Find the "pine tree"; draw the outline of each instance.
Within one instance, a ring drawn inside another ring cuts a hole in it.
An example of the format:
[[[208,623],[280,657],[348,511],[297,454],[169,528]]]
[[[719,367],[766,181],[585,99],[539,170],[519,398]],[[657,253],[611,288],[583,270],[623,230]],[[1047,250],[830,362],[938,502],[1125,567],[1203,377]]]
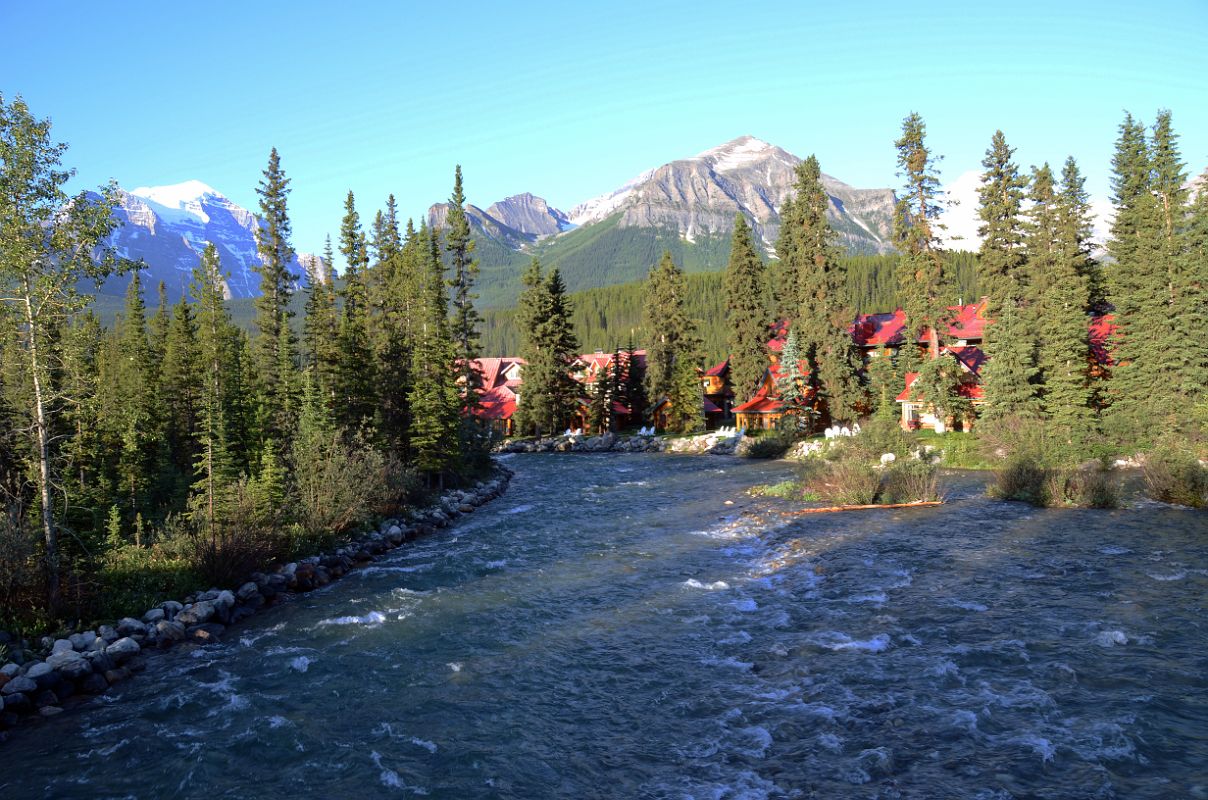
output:
[[[223,299],[223,275],[217,250],[211,242],[204,251],[199,265],[194,271],[190,291],[197,305],[196,319],[198,360],[203,378],[199,391],[194,469],[194,520],[206,522],[211,528],[225,510],[225,499],[232,484],[247,467],[246,456],[247,444],[240,406],[244,396],[241,357],[241,333],[235,328]]]
[[[704,429],[703,402],[703,389],[699,372],[699,358],[695,351],[681,350],[676,356],[672,376],[672,383],[668,394],[669,406],[667,417],[668,430],[680,433],[692,433]]]
[[[405,453],[411,417],[407,397],[412,379],[410,371],[420,297],[419,278],[424,273],[419,260],[417,234],[412,223],[408,222],[405,235],[400,241],[394,198],[392,194],[387,200],[386,211],[375,222],[373,240],[377,259],[368,272],[369,307],[370,311],[369,328],[371,349],[376,366],[379,438],[388,449]]]
[[[197,335],[197,328],[192,306],[183,296],[173,309],[165,340],[160,382],[166,432],[165,440],[172,459],[174,481],[177,485],[172,492],[173,496],[181,495],[180,486],[188,487],[197,445],[196,438],[202,377]]]
[[[1182,289],[1175,299],[1172,315],[1175,336],[1180,337],[1178,373],[1179,379],[1178,392],[1187,399],[1188,407],[1197,409],[1201,426],[1208,426],[1208,342],[1201,333],[1208,328],[1208,186],[1202,182],[1189,208],[1189,216],[1184,236],[1186,247],[1178,263],[1176,282]]]
[[[1055,190],[1048,164],[1034,171],[1027,231],[1028,270],[1034,285],[1031,293],[1037,343],[1037,364],[1041,387],[1041,406],[1045,416],[1064,432],[1068,441],[1084,440],[1093,428],[1089,374],[1090,358],[1086,311],[1091,303],[1089,244],[1090,227],[1089,210],[1076,164],[1069,158],[1063,169],[1061,186]]]
[[[804,349],[801,345],[797,329],[793,326],[786,337],[780,356],[778,373],[775,379],[776,394],[785,407],[785,413],[807,422],[814,412],[810,403],[812,393],[806,372],[802,367],[802,363],[806,362]]]
[[[342,311],[338,327],[339,356],[337,421],[347,431],[364,431],[372,427],[377,406],[375,391],[374,361],[369,339],[369,313],[367,284],[368,252],[366,239],[361,229],[353,193],[349,190],[345,203],[345,215],[341,223],[340,250],[346,262],[342,295]]]
[[[543,277],[539,262],[534,259],[524,275],[525,291],[522,295],[520,312],[525,332],[522,353],[526,361],[518,424],[522,430],[540,433],[558,430],[568,422],[578,410],[581,386],[569,373],[578,351],[578,344],[570,319],[572,313],[560,272],[555,268]]]
[[[688,317],[685,306],[686,292],[684,275],[668,252],[664,253],[659,263],[651,272],[645,288],[643,323],[648,339],[646,373],[647,398],[656,404],[662,399],[670,396],[675,379],[674,372],[677,357],[682,354],[691,359],[699,348],[695,323]]]
[[[408,400],[413,414],[411,445],[416,465],[439,484],[443,484],[443,475],[458,463],[459,451],[458,433],[461,401],[454,381],[457,356],[449,332],[446,314],[447,301],[444,289],[443,272],[435,239],[423,225],[418,235],[418,252],[424,254],[422,292],[423,304],[418,320],[412,367],[413,380]]]
[[[743,215],[736,214],[730,259],[723,281],[725,298],[731,383],[736,396],[745,400],[755,392],[767,366],[767,342],[769,326],[763,298],[766,271],[755,249],[750,229]]]
[[[983,221],[978,230],[982,243],[979,253],[979,286],[988,294],[988,308],[993,321],[986,329],[983,345],[987,358],[981,377],[986,398],[984,418],[992,420],[1010,415],[1033,416],[1038,413],[1034,336],[1036,307],[1032,295],[1036,282],[1025,276],[1024,225],[1022,214],[1025,182],[1012,159],[1014,150],[1008,146],[1001,131],[996,131],[982,164],[985,169],[979,190],[978,216]],[[1052,229],[1054,191],[1051,172],[1046,165],[1034,178],[1035,190],[1032,198],[1038,205],[1032,213],[1046,233],[1032,239],[1031,266],[1036,273],[1043,273],[1050,259],[1037,248]]]
[[[473,418],[481,391],[481,377],[473,364],[480,354],[479,315],[472,302],[478,297],[473,291],[479,265],[472,258],[474,247],[469,221],[464,208],[465,203],[461,167],[457,164],[453,191],[450,198],[445,235],[445,248],[450,257],[452,277],[448,280],[452,291],[452,316],[451,332],[456,348],[458,363],[458,372],[463,390],[463,416],[468,420]]]
[[[330,410],[334,410],[339,389],[340,351],[338,333],[338,312],[336,300],[335,278],[331,239],[327,237],[322,259],[312,258],[307,266],[308,275],[303,325],[303,341],[306,354],[305,363],[313,370],[315,387]]]
[[[630,410],[630,418],[632,422],[642,426],[648,406],[645,390],[645,370],[644,365],[637,355],[637,349],[631,332],[624,354],[625,362],[625,386],[623,392],[623,402]]]
[[[939,359],[948,312],[943,294],[945,281],[944,266],[937,233],[943,228],[938,221],[942,210],[937,200],[940,190],[937,162],[925,143],[926,126],[918,113],[912,113],[903,120],[901,137],[895,142],[899,175],[905,178],[903,197],[898,201],[894,221],[895,240],[900,253],[897,271],[898,285],[908,322],[905,348],[910,349],[917,335],[926,335],[931,359]]]
[[[281,167],[277,149],[273,147],[258,189],[261,224],[255,229],[259,262],[254,268],[261,277],[261,296],[255,299],[257,335],[252,343],[258,381],[260,407],[259,420],[263,437],[284,440],[292,429],[295,417],[296,361],[294,337],[289,321],[292,316],[289,306],[297,276],[289,271],[295,253],[290,242],[291,228],[287,207],[289,181]]]
[[[790,194],[783,202],[780,211],[781,226],[775,247],[777,262],[768,270],[773,279],[768,280],[762,298],[774,312],[775,321],[792,320],[800,313],[801,295],[798,249],[798,233],[802,227],[803,213],[794,195]],[[801,192],[798,186],[795,191]]]

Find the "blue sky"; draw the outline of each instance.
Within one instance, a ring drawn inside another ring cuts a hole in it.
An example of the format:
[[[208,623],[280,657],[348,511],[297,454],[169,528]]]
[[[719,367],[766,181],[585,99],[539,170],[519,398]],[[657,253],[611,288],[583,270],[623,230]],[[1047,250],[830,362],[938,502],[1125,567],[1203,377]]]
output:
[[[1158,108],[1171,108],[1192,172],[1208,167],[1208,1],[1134,2],[886,2],[708,3],[367,3],[100,3],[0,0],[0,94],[22,94],[38,116],[49,116],[83,187],[114,179],[127,188],[200,179],[249,208],[270,147],[277,146],[294,189],[290,202],[297,249],[316,250],[327,232],[337,232],[345,192],[353,188],[365,217],[393,191],[405,216],[418,216],[450,192],[454,164],[462,163],[470,202],[483,206],[511,194],[530,190],[565,210],[648,169],[749,133],[802,156],[816,152],[825,171],[856,187],[896,186],[893,143],[903,116],[915,109],[925,118],[947,182],[976,167],[995,128],[1002,128],[1022,165],[1078,157],[1094,195],[1107,196],[1110,150],[1125,108],[1149,122]]]

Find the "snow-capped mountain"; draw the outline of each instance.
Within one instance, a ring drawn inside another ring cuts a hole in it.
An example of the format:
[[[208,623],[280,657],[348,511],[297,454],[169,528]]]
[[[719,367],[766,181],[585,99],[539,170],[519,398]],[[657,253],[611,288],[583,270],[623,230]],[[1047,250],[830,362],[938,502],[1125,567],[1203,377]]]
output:
[[[259,294],[259,277],[252,268],[261,262],[256,252],[255,230],[259,223],[255,214],[239,206],[206,184],[193,180],[167,186],[141,187],[120,193],[120,204],[114,214],[122,223],[110,239],[121,256],[144,262],[144,285],[151,288],[163,281],[171,298],[178,298],[188,287],[203,250],[210,241],[217,247],[223,270],[228,274],[226,285],[228,297],[250,297]],[[302,265],[310,262],[311,256],[299,253],[292,264],[292,270],[304,283],[307,272]]]
[[[743,136],[689,158],[677,160],[643,173],[619,188],[572,208],[569,220],[581,228],[619,215],[618,227],[673,228],[689,242],[708,235],[730,235],[736,213],[741,212],[749,220],[767,250],[771,252],[779,232],[779,211],[795,181],[795,170],[801,159],[781,148],[751,136]],[[854,252],[886,252],[890,250],[894,196],[891,189],[856,189],[824,173],[822,181],[830,198],[829,218],[843,245]]]
[[[569,230],[574,227],[563,212],[549,206],[545,200],[530,193],[522,193],[492,204],[486,210],[468,203],[465,210],[476,233],[484,234],[509,249],[519,251],[547,237]],[[431,205],[428,212],[428,225],[435,229],[445,227],[449,206],[448,202]]]

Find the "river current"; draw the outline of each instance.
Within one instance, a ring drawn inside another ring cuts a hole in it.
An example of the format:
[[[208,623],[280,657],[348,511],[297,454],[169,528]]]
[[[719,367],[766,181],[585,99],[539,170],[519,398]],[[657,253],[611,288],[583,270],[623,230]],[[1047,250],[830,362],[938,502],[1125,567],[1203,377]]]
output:
[[[153,658],[145,673],[78,710],[29,726],[0,748],[0,798],[791,798],[1208,798],[1208,515],[1156,505],[1114,512],[1043,510],[985,499],[981,477],[960,474],[950,479],[948,506],[793,517],[789,502],[747,497],[746,487],[789,477],[792,466],[716,457],[560,454],[509,457],[516,474],[505,496],[437,534],[413,543],[321,590],[293,599],[229,630],[224,642]]]

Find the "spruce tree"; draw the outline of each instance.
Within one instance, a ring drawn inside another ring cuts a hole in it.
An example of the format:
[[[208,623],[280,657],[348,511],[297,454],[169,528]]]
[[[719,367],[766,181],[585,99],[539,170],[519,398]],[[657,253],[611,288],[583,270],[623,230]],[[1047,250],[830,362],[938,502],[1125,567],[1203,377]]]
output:
[[[289,304],[297,277],[289,270],[295,254],[291,244],[291,226],[287,209],[289,181],[281,167],[277,149],[273,147],[258,188],[260,221],[255,230],[259,263],[253,267],[261,277],[261,296],[255,299],[257,334],[252,344],[259,390],[259,424],[264,438],[285,439],[293,427],[295,416],[296,360],[294,337],[289,321],[292,316]]]
[[[623,392],[623,402],[630,410],[631,423],[643,426],[648,405],[645,390],[645,368],[637,354],[637,349],[631,332],[627,345],[624,352],[625,366],[625,384]]]
[[[160,381],[165,423],[165,440],[172,459],[173,479],[182,483],[172,491],[174,496],[181,495],[181,486],[189,486],[195,452],[202,374],[198,347],[197,328],[192,305],[183,297],[173,308],[165,341]]]
[[[373,355],[370,349],[368,291],[366,282],[369,259],[366,239],[361,229],[353,193],[349,190],[345,203],[345,215],[342,221],[340,236],[340,251],[346,262],[342,295],[342,311],[338,326],[339,356],[339,402],[337,420],[344,429],[355,432],[364,431],[372,427],[377,406]]]
[[[669,430],[680,433],[691,433],[703,430],[704,426],[703,405],[703,388],[699,372],[699,357],[695,350],[681,350],[676,356],[672,376],[672,382],[668,396],[670,403],[667,416]]]
[[[730,257],[723,281],[725,300],[731,385],[737,398],[744,400],[754,394],[767,367],[767,342],[769,327],[763,296],[766,270],[755,249],[750,228],[740,212],[736,217]]]
[[[415,339],[415,326],[420,306],[420,278],[421,274],[418,234],[409,220],[405,235],[400,240],[394,198],[392,194],[387,201],[386,210],[375,223],[373,240],[377,261],[370,267],[368,278],[370,319],[369,336],[373,357],[376,364],[379,438],[387,448],[399,452],[406,452],[411,415],[407,399],[411,381],[410,368]]]
[[[434,236],[422,225],[418,235],[417,255],[422,256],[422,305],[417,321],[415,346],[412,353],[412,381],[408,400],[413,417],[410,442],[416,465],[438,485],[443,485],[443,476],[457,465],[459,457],[458,435],[461,401],[454,379],[457,362],[455,347],[449,332],[442,266]]]
[[[987,325],[983,345],[988,360],[981,374],[986,400],[983,416],[988,420],[1014,415],[1033,416],[1038,412],[1034,340],[1035,308],[1029,301],[1034,282],[1025,276],[1024,225],[1022,214],[1025,182],[1012,159],[1014,150],[1008,146],[1001,131],[996,131],[982,164],[985,169],[979,190],[978,215],[982,222],[978,229],[982,242],[979,252],[979,286],[988,296],[988,309],[993,322]],[[1051,231],[1050,220],[1054,213],[1052,175],[1047,166],[1035,176],[1037,191],[1033,193],[1034,215],[1043,218],[1042,227]],[[1047,267],[1047,256],[1033,251],[1033,268],[1042,274]]]
[[[1068,159],[1063,169],[1061,186],[1054,189],[1048,164],[1036,170],[1032,183],[1027,240],[1029,272],[1034,282],[1033,300],[1042,411],[1071,443],[1085,439],[1094,427],[1089,373],[1090,357],[1086,310],[1091,304],[1090,276],[1094,274],[1089,255],[1090,218],[1081,178],[1073,159]]]
[[[445,235],[445,248],[449,256],[451,272],[449,283],[452,290],[452,315],[451,332],[456,348],[458,371],[463,393],[463,416],[468,420],[472,419],[481,391],[481,378],[473,364],[480,354],[479,316],[473,302],[477,297],[473,290],[479,264],[471,258],[475,244],[471,236],[469,219],[466,214],[461,167],[456,165],[453,191],[450,198]]]
[[[1179,377],[1178,392],[1187,399],[1188,407],[1197,409],[1200,427],[1208,429],[1208,341],[1201,333],[1208,328],[1208,183],[1202,183],[1189,207],[1189,215],[1185,232],[1185,248],[1177,264],[1176,283],[1182,288],[1175,300],[1172,312],[1173,334],[1181,338],[1178,354],[1180,358],[1177,371]]]
[[[808,424],[814,410],[810,404],[811,390],[806,373],[802,368],[802,363],[806,361],[804,349],[801,344],[797,329],[793,326],[786,337],[780,356],[778,373],[775,380],[776,394],[784,406],[786,415],[797,417],[802,424]]]
[[[656,404],[663,398],[670,396],[675,379],[674,372],[677,357],[684,353],[689,359],[696,353],[698,346],[695,323],[688,316],[685,305],[686,291],[684,274],[674,262],[669,251],[665,251],[659,263],[652,270],[646,284],[642,323],[648,339],[646,371],[647,400]]]
[[[336,300],[335,278],[331,239],[327,237],[322,259],[312,258],[307,266],[308,275],[303,325],[303,341],[306,354],[305,363],[313,370],[315,388],[330,410],[334,410],[339,389],[340,345],[338,335],[338,312]]]

